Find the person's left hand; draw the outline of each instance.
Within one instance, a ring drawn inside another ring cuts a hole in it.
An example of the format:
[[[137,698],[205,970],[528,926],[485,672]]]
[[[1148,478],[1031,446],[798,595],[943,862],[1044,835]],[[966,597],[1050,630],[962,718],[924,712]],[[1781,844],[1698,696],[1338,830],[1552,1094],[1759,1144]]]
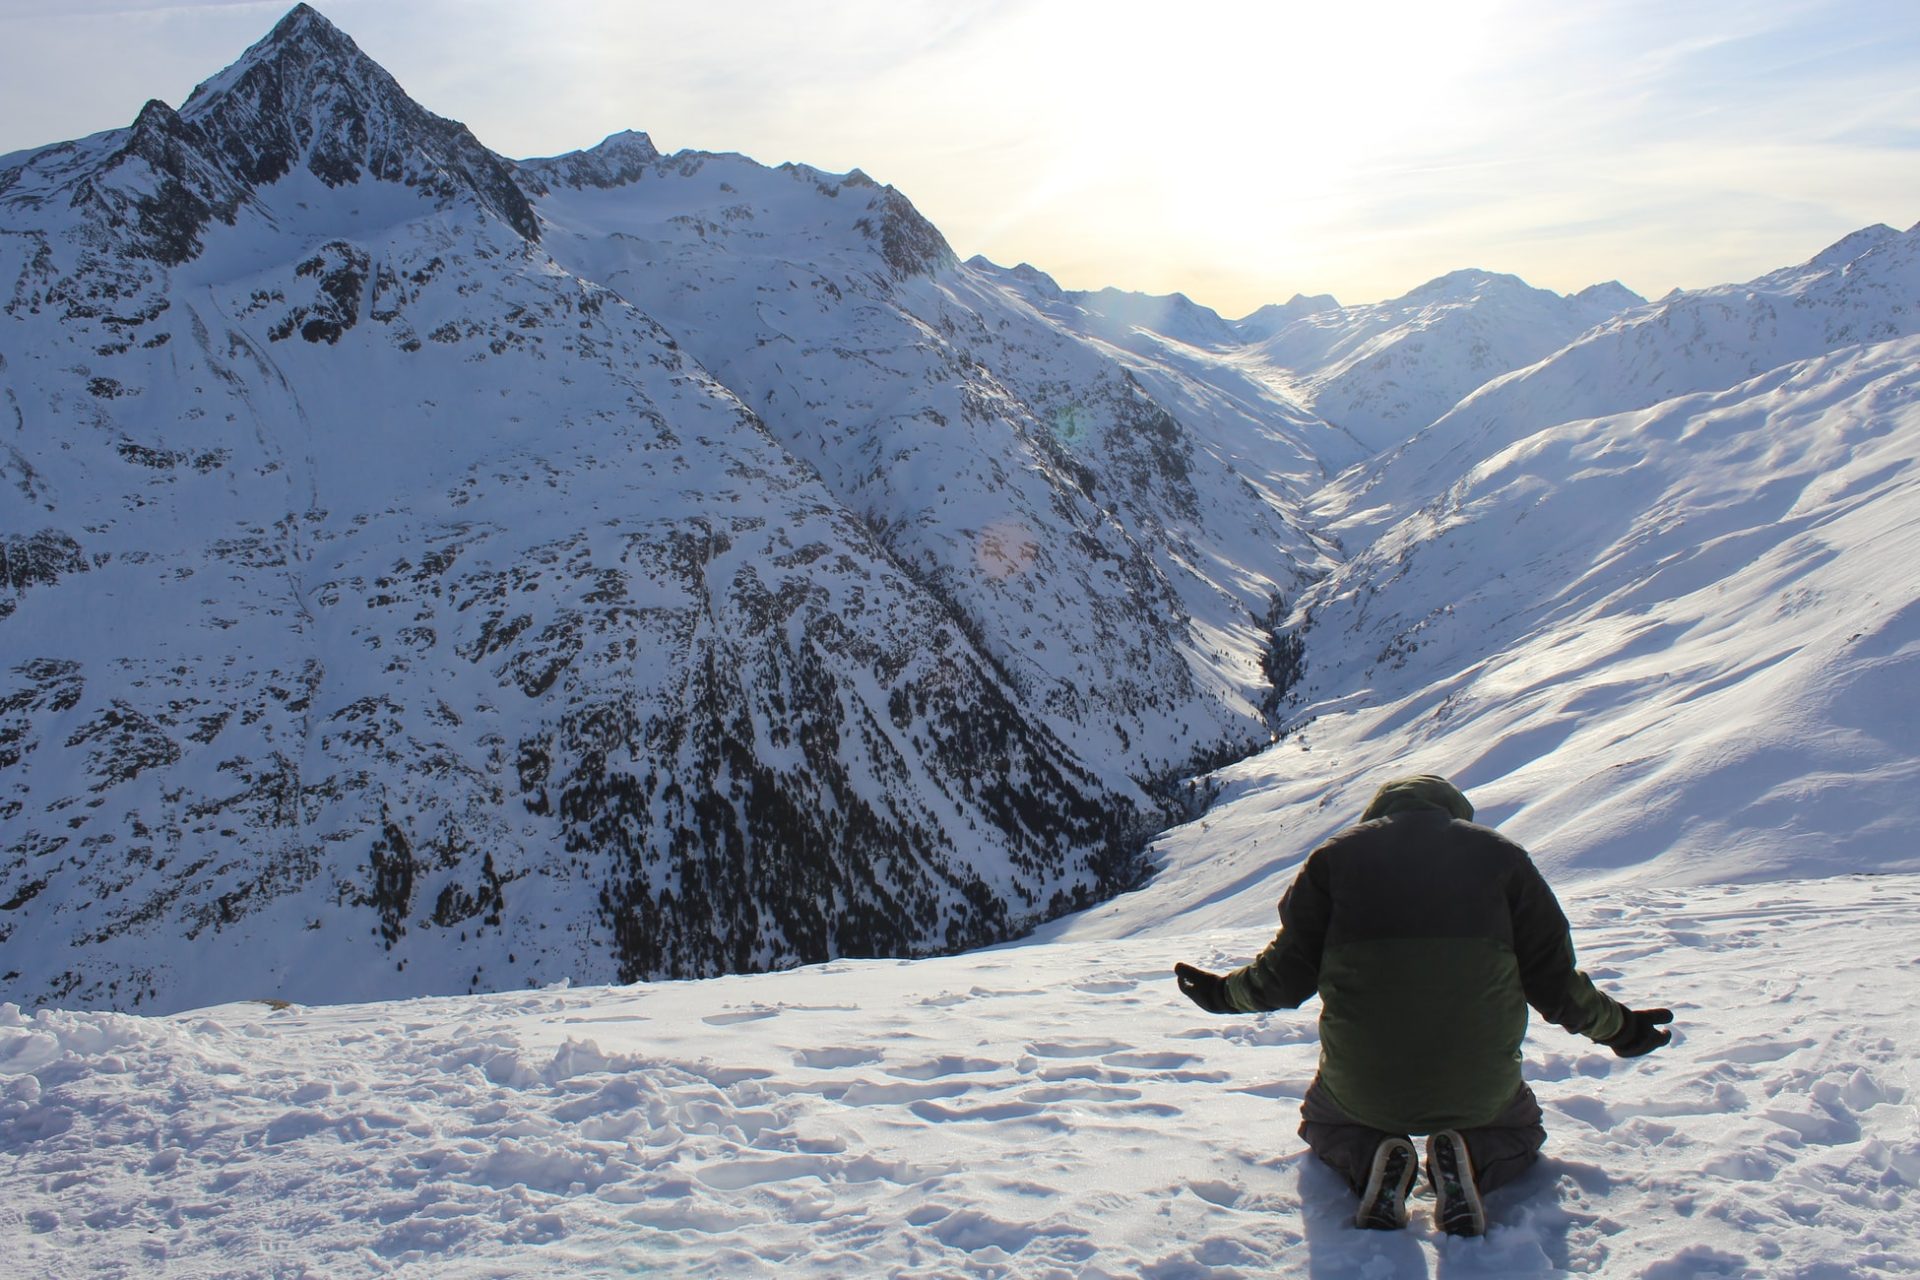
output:
[[[1180,990],[1199,1007],[1211,1013],[1226,1014],[1235,1012],[1227,994],[1225,979],[1221,976],[1184,963],[1176,963],[1174,971]]]
[[[1619,1056],[1625,1058],[1643,1056],[1669,1043],[1672,1033],[1662,1028],[1673,1021],[1673,1013],[1665,1008],[1638,1010],[1624,1009],[1622,1028],[1606,1043]]]

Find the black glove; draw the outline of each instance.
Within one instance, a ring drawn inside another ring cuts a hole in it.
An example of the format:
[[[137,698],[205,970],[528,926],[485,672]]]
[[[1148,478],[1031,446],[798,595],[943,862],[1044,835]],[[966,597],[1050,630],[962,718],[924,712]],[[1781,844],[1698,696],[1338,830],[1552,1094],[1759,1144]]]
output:
[[[1671,1033],[1660,1028],[1673,1021],[1673,1013],[1664,1007],[1647,1010],[1624,1009],[1622,1026],[1616,1034],[1604,1042],[1619,1056],[1625,1058],[1642,1056],[1670,1043]]]
[[[1228,998],[1225,979],[1220,976],[1184,963],[1176,963],[1174,971],[1180,990],[1197,1005],[1210,1013],[1227,1014],[1236,1012]]]

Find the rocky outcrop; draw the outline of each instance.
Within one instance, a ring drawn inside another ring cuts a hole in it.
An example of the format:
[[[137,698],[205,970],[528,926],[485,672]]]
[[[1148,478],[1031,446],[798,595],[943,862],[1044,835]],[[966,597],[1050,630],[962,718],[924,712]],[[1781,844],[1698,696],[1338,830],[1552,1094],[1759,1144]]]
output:
[[[470,197],[530,241],[539,239],[538,223],[508,164],[479,143],[465,126],[432,114],[414,102],[383,68],[365,56],[351,40],[307,4],[299,4],[230,68],[196,88],[181,109],[181,116],[195,124],[230,171],[249,186],[269,186],[300,167],[329,187],[357,184],[364,178],[414,188],[440,202]]]

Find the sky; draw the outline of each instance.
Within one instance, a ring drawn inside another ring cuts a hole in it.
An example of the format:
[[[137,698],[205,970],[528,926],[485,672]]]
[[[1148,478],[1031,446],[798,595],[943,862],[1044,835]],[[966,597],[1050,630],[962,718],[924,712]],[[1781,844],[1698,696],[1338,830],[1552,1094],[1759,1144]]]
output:
[[[1232,317],[1304,292],[1358,304],[1397,296],[1451,269],[1501,270],[1563,293],[1614,278],[1646,296],[1745,279],[1800,261],[1862,225],[1920,223],[1920,4],[1907,0],[1310,0],[1196,0],[1192,5],[1103,0],[320,0],[315,4],[429,109],[466,122],[484,143],[513,158],[568,152],[632,127],[666,150],[738,151],[770,164],[795,160],[837,173],[856,167],[904,191],[962,255],[1034,264],[1068,287],[1181,292]],[[148,97],[177,104],[273,26],[289,0],[0,0],[0,154],[129,124]]]

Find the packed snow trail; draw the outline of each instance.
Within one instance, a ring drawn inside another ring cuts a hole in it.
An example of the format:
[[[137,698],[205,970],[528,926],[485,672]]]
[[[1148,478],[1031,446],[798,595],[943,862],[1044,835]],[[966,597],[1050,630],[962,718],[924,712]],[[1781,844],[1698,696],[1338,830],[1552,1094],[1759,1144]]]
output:
[[[784,974],[626,988],[566,989],[325,1008],[238,1004],[163,1018],[0,1008],[0,1265],[7,1276],[492,1277],[613,1274],[977,1277],[1532,1276],[1883,1276],[1920,1274],[1920,1080],[1920,877],[1891,876],[1695,889],[1567,892],[1583,962],[1606,988],[1677,1011],[1676,1043],[1633,1063],[1550,1026],[1536,1026],[1524,1054],[1551,1128],[1546,1161],[1519,1185],[1488,1196],[1492,1230],[1483,1241],[1438,1236],[1424,1198],[1403,1234],[1351,1230],[1352,1197],[1294,1137],[1297,1101],[1315,1068],[1315,1011],[1213,1018],[1182,1001],[1167,973],[1178,958],[1223,968],[1251,956],[1263,932],[1030,945],[920,962],[843,962]]]

